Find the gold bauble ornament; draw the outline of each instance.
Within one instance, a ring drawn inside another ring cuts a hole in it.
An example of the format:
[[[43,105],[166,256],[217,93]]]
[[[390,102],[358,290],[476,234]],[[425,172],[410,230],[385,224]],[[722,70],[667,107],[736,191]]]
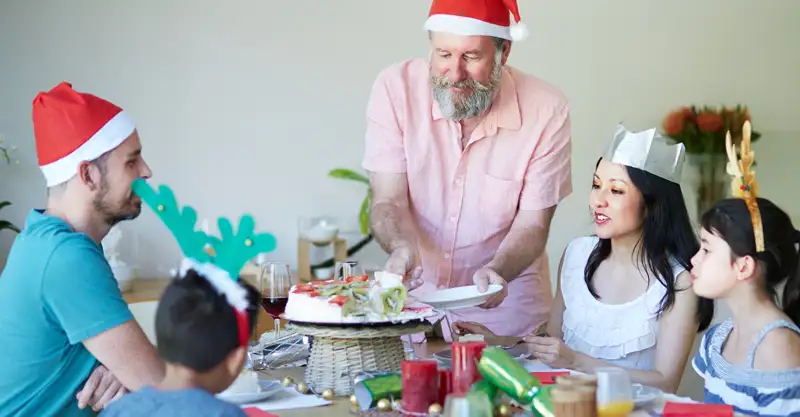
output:
[[[378,410],[383,411],[387,411],[391,410],[391,402],[387,399],[383,398],[385,399],[381,399],[377,402],[377,406]]]
[[[309,389],[306,383],[302,382],[298,382],[300,383],[297,383],[296,390],[301,393],[303,394],[307,394],[309,391]]]
[[[436,403],[432,404],[431,404],[428,409],[428,414],[435,414],[433,415],[440,414],[442,411],[442,407],[440,404]]]
[[[323,399],[330,401],[334,399],[335,394],[333,390],[331,389],[327,389],[323,391],[322,395]]]
[[[358,398],[357,398],[355,394],[354,394],[349,397],[349,399],[350,403],[354,406],[358,406],[359,404]]]
[[[287,387],[292,385],[294,382],[294,380],[290,377],[288,376],[283,379],[282,384]]]
[[[496,408],[496,414],[501,417],[509,417],[512,415],[511,408],[506,404],[499,404]]]

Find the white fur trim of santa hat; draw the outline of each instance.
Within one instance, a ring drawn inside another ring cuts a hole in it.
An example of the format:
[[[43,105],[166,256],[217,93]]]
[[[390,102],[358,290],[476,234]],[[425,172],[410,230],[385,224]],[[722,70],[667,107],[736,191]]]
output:
[[[60,184],[70,179],[76,175],[78,166],[85,161],[91,161],[114,149],[127,139],[135,131],[135,125],[133,120],[126,112],[120,111],[99,130],[70,154],[48,164],[40,166],[48,187]]]

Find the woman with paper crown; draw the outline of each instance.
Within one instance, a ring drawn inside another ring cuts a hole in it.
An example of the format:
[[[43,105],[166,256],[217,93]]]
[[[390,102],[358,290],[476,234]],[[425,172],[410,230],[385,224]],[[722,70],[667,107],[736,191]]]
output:
[[[569,243],[560,261],[558,286],[546,336],[531,336],[524,339],[533,355],[551,366],[590,373],[597,368],[611,365],[627,368],[633,381],[674,392],[679,385],[696,333],[707,328],[713,315],[713,304],[708,300],[699,301],[691,289],[689,260],[698,247],[680,189],[679,182],[684,156],[683,146],[669,143],[652,129],[635,134],[619,126],[608,150],[597,163],[589,196],[589,206],[595,225],[596,236],[580,237]],[[488,333],[472,323],[457,323],[453,326],[461,332]],[[504,344],[515,340],[502,340]]]
[[[546,322],[552,300],[546,244],[555,207],[571,193],[571,128],[569,103],[562,92],[546,82],[506,64],[516,34],[522,27],[516,0],[433,0],[424,27],[429,35],[430,59],[409,59],[383,69],[375,81],[367,109],[366,143],[362,166],[369,172],[373,192],[371,219],[373,234],[389,256],[384,270],[409,277],[408,286],[417,295],[450,288],[477,285],[478,292],[486,292],[492,283],[503,287],[480,306],[446,312],[451,320],[478,320],[495,331],[524,337]],[[450,329],[444,328],[444,339],[450,339]]]
[[[800,237],[788,214],[768,199],[758,197],[758,185],[751,167],[755,156],[750,149],[750,123],[746,122],[743,131],[740,159],[727,136],[728,172],[732,177],[733,198],[721,200],[701,217],[701,248],[692,259],[693,288],[698,295],[722,301],[729,307],[732,317],[712,327],[706,332],[692,364],[695,370],[705,381],[704,402],[733,405],[736,412],[766,416],[800,416],[800,258],[797,247]],[[778,296],[781,285],[784,293]]]

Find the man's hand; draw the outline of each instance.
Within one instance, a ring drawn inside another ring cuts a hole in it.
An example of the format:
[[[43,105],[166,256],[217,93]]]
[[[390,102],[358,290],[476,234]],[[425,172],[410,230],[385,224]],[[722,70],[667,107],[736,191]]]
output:
[[[384,269],[388,272],[401,275],[405,278],[404,283],[409,291],[413,290],[421,286],[423,282],[421,278],[422,272],[422,268],[419,262],[419,257],[416,250],[404,245],[398,247],[391,252],[390,256],[385,265]]]
[[[507,282],[495,270],[485,267],[476,271],[473,277],[473,281],[476,286],[477,285],[479,293],[485,293],[488,289],[489,285],[494,284],[502,286],[502,290],[492,296],[484,303],[479,307],[486,309],[494,308],[500,305],[508,293]]]
[[[105,366],[100,365],[91,373],[83,388],[76,396],[79,408],[83,409],[87,406],[91,406],[94,411],[98,412],[104,408],[113,401],[123,396],[127,391],[124,387]]]

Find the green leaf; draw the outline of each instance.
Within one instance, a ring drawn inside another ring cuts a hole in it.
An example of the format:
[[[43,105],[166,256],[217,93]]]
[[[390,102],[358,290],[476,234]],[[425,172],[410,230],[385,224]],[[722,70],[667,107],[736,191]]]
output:
[[[371,200],[373,191],[369,190],[361,205],[359,215],[359,219],[360,227],[362,235],[367,235],[369,231],[370,214]]]
[[[0,220],[0,231],[8,229],[11,230],[15,231],[16,233],[20,233],[20,229],[18,229],[15,225],[8,221],[2,220]]]
[[[370,183],[369,179],[365,176],[361,174],[349,169],[338,168],[330,171],[328,175],[334,178],[351,180],[361,182],[369,185]]]
[[[202,263],[210,261],[210,256],[203,250],[210,239],[203,231],[195,230],[197,215],[196,211],[190,206],[184,206],[181,211],[171,189],[164,185],[159,186],[159,193],[155,190],[143,179],[139,178],[132,183],[133,192],[139,196],[147,205],[151,207],[173,234],[185,256]]]
[[[11,205],[12,203],[9,201],[4,201],[0,202],[0,209],[2,209],[6,207]]]

